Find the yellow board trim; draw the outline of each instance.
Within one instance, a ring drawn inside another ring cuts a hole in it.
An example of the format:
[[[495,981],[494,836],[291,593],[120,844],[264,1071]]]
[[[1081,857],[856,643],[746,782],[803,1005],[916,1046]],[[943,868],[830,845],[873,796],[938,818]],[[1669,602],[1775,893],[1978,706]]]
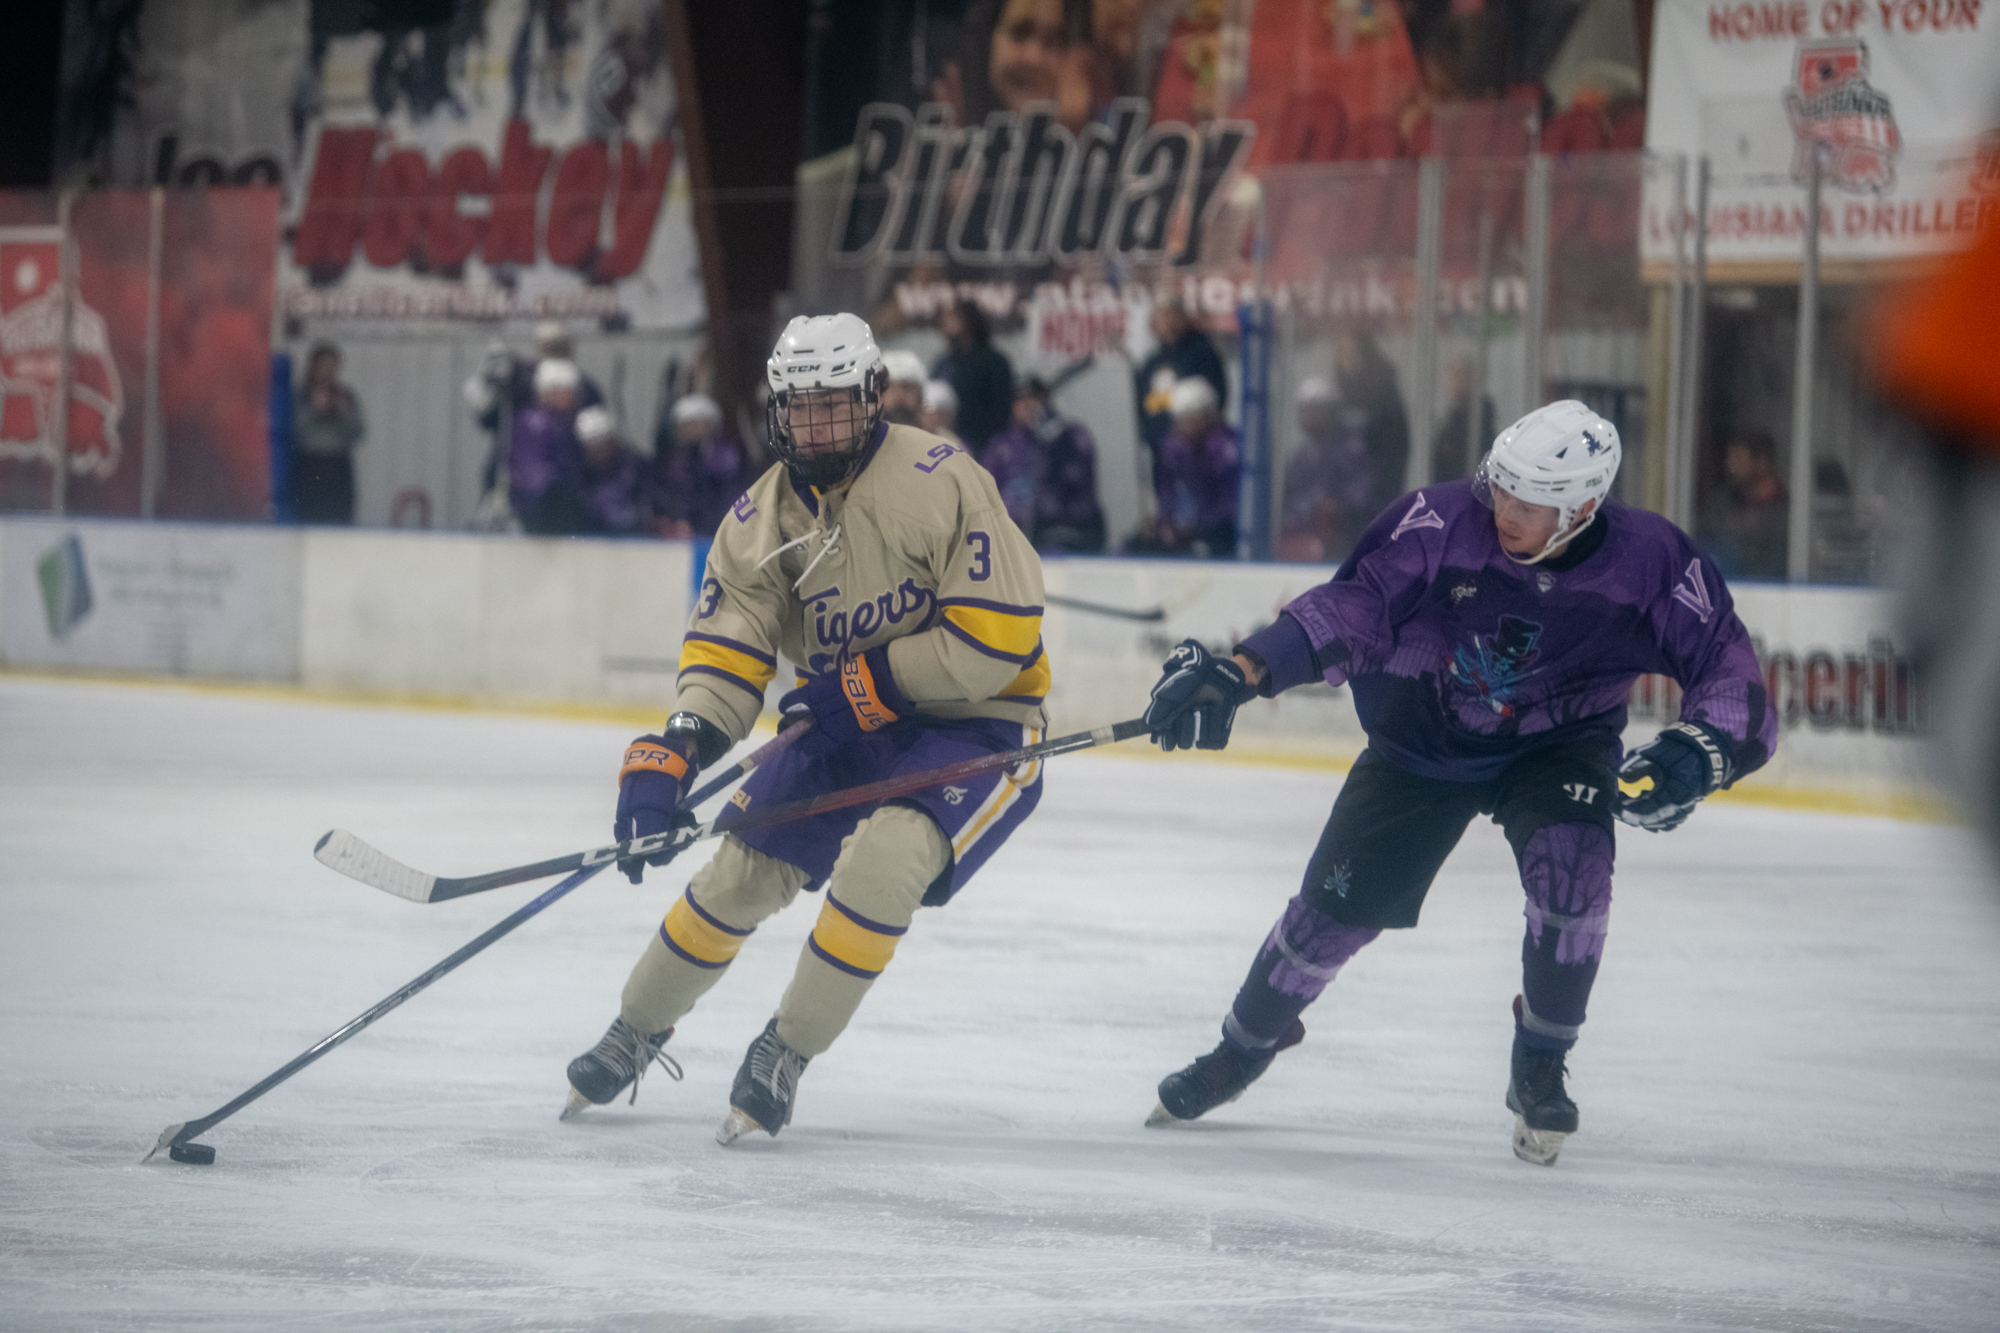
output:
[[[677,900],[664,919],[663,928],[673,944],[689,955],[703,962],[719,965],[733,961],[742,948],[746,937],[719,929],[700,915],[684,895]]]
[[[277,683],[249,683],[197,677],[163,677],[149,673],[97,667],[65,667],[0,663],[0,677],[99,688],[142,689],[313,706],[359,707],[433,713],[453,713],[505,717],[538,717],[589,724],[615,724],[625,729],[642,730],[658,726],[665,705],[608,704],[359,688],[330,688]],[[1850,814],[1962,827],[1968,822],[1939,795],[1910,787],[1875,795],[1832,789],[1753,784],[1711,795],[1708,800],[1832,814]],[[1095,754],[1159,762],[1212,763],[1313,772],[1347,772],[1354,758],[1237,743],[1225,752],[1179,751],[1169,755],[1141,742],[1096,749]],[[774,734],[777,719],[767,714],[752,727],[755,736]]]
[[[844,912],[829,896],[822,909],[813,931],[813,940],[823,952],[857,970],[874,973],[884,970],[893,957],[901,936],[881,933],[862,925]]]
[[[951,605],[945,609],[945,618],[964,632],[996,652],[1019,658],[1034,652],[1040,640],[1041,617],[1037,615],[1019,615],[978,607]]]

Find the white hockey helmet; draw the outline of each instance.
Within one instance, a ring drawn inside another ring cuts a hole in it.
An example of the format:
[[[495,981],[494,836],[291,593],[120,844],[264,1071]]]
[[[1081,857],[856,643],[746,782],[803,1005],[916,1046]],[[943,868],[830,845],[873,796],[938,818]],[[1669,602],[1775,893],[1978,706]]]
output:
[[[1552,507],[1559,511],[1555,533],[1543,551],[1522,563],[1538,562],[1593,522],[1609,495],[1623,455],[1616,427],[1580,401],[1562,400],[1532,411],[1498,434],[1472,478],[1473,494],[1491,509],[1493,489],[1497,488],[1526,503]],[[1582,524],[1577,524],[1578,513],[1591,501],[1597,502]]]
[[[920,386],[927,382],[928,376],[921,359],[911,351],[898,349],[883,353],[883,363],[891,383],[912,383]]]
[[[841,484],[852,474],[881,414],[881,396],[889,378],[868,323],[852,313],[834,315],[794,317],[785,327],[767,363],[767,421],[772,446],[796,478],[807,485],[825,488]]]
[[[593,406],[579,411],[575,423],[575,430],[579,440],[587,444],[602,439],[614,437],[616,433],[616,423],[611,413],[601,406]]]

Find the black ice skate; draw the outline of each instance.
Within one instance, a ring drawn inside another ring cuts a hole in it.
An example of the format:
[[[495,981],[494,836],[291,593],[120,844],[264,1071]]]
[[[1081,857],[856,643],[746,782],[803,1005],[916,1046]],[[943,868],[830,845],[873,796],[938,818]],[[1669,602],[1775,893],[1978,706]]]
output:
[[[1147,1127],[1159,1127],[1193,1120],[1220,1105],[1233,1100],[1268,1069],[1278,1053],[1302,1041],[1304,1034],[1303,1023],[1296,1018],[1269,1054],[1260,1058],[1248,1055],[1224,1041],[1215,1050],[1162,1080],[1158,1088],[1159,1102],[1146,1121]]]
[[[592,1105],[607,1104],[629,1085],[636,1103],[637,1083],[656,1060],[676,1082],[683,1077],[681,1066],[661,1049],[673,1033],[672,1027],[651,1036],[642,1035],[621,1017],[616,1018],[593,1049],[571,1061],[566,1069],[571,1091],[559,1119],[567,1121]]]
[[[1513,1139],[1514,1154],[1523,1161],[1552,1167],[1568,1135],[1576,1131],[1579,1121],[1578,1108],[1565,1091],[1565,1052],[1541,1050],[1524,1045],[1517,1037],[1512,1052],[1510,1084],[1505,1099],[1507,1107],[1518,1114]]]
[[[735,1077],[731,1095],[731,1110],[717,1133],[717,1142],[727,1147],[752,1129],[760,1128],[775,1137],[791,1118],[798,1080],[811,1059],[789,1048],[776,1033],[777,1020],[773,1018],[759,1037],[752,1042]]]

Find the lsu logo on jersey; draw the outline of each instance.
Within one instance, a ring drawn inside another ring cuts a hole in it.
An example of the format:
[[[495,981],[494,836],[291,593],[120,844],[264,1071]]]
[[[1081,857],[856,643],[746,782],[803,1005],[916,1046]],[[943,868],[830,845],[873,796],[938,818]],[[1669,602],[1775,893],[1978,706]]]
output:
[[[746,790],[740,789],[729,798],[729,803],[737,808],[747,810],[751,803],[752,798],[750,792]]]

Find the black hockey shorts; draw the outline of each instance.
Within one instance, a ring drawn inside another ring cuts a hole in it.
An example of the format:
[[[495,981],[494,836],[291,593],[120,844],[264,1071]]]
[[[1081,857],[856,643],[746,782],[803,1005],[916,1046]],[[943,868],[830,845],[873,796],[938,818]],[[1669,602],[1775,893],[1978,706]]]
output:
[[[1531,751],[1494,779],[1480,782],[1452,782],[1410,775],[1364,750],[1339,793],[1306,872],[1301,894],[1306,903],[1346,925],[1380,928],[1413,928],[1434,878],[1475,815],[1488,814],[1502,827],[1517,856],[1533,832],[1560,823],[1592,823],[1614,833],[1612,741],[1599,740]]]

